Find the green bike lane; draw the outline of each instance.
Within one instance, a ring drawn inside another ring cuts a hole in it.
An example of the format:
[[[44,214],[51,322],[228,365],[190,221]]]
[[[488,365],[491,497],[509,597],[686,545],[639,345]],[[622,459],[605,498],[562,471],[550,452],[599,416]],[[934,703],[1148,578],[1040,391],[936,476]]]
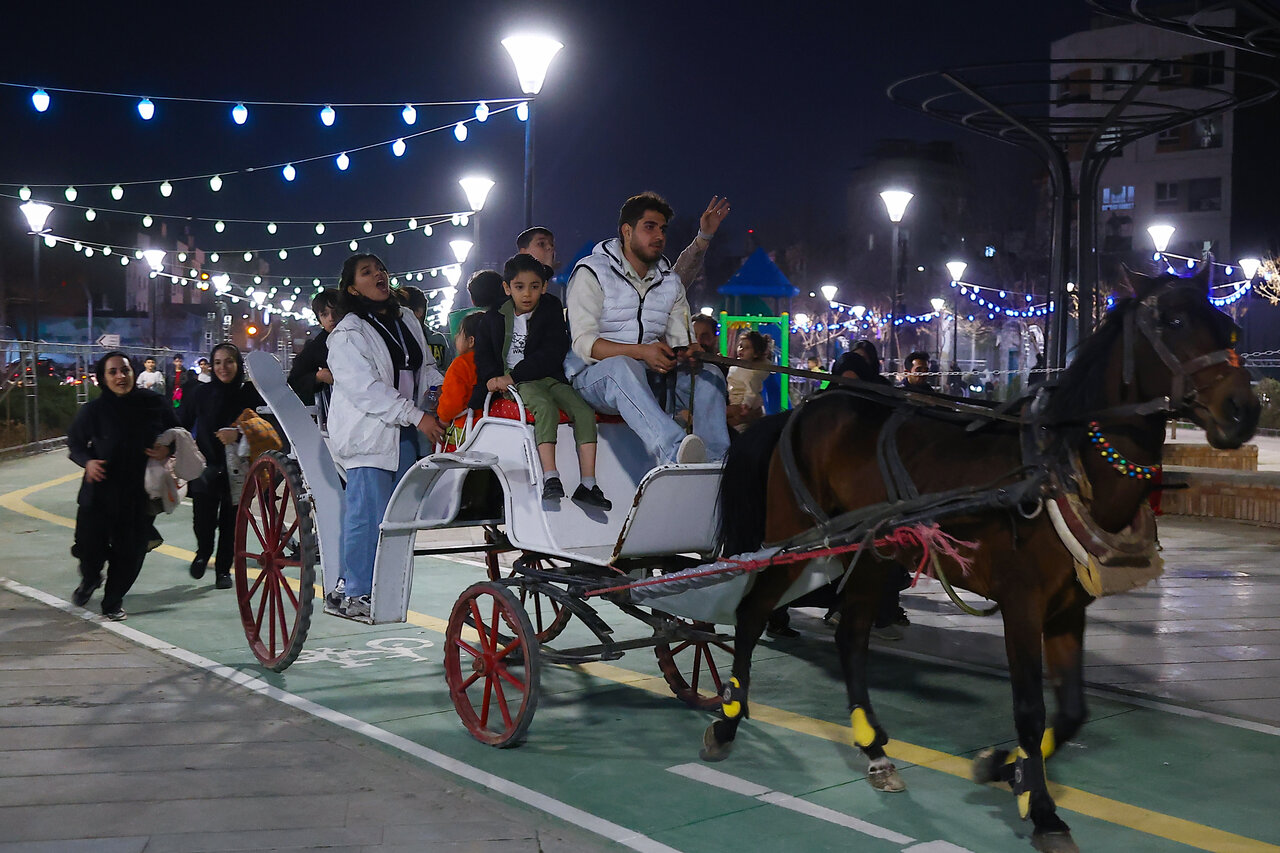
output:
[[[753,719],[743,724],[734,754],[722,764],[701,765],[696,752],[710,715],[687,710],[666,691],[651,651],[641,649],[605,666],[543,667],[537,712],[524,745],[503,751],[483,746],[466,734],[449,701],[442,666],[443,621],[459,591],[484,576],[480,567],[455,560],[418,559],[409,623],[370,627],[316,613],[302,658],[283,674],[264,672],[248,651],[231,593],[188,578],[189,510],[182,509],[157,524],[168,544],[150,557],[126,603],[129,627],[258,678],[273,686],[574,806],[680,851],[719,851],[729,844],[769,850],[806,849],[1019,851],[1027,850],[1031,826],[1019,820],[1009,791],[974,784],[962,777],[968,759],[981,748],[1009,743],[1012,727],[1008,683],[993,675],[874,653],[870,673],[876,710],[896,741],[890,746],[909,791],[892,796],[876,792],[865,782],[865,760],[848,744],[843,689],[833,645],[826,636],[759,646],[753,670]],[[1277,739],[1270,734],[1094,697],[1090,721],[1076,742],[1064,746],[1049,768],[1063,814],[1083,850],[1280,850],[1280,817],[1273,809]],[[0,575],[67,600],[78,578],[68,551],[77,482],[72,478],[13,499],[13,492],[71,476],[78,470],[58,454],[0,464]],[[644,628],[606,604],[599,611],[622,637],[642,635]],[[585,632],[572,625],[559,645],[586,641]]]

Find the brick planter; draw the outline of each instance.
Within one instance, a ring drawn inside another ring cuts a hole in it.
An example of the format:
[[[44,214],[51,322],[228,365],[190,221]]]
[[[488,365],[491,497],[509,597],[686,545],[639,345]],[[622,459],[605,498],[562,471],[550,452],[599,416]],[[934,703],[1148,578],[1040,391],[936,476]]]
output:
[[[1248,472],[1165,466],[1164,481],[1166,485],[1184,485],[1188,488],[1165,490],[1161,507],[1164,514],[1238,520],[1263,525],[1280,527],[1280,473],[1266,472]]]
[[[1235,450],[1219,450],[1202,443],[1165,443],[1163,450],[1163,462],[1165,466],[1220,469],[1247,471],[1258,471],[1258,449],[1256,445],[1246,445]]]

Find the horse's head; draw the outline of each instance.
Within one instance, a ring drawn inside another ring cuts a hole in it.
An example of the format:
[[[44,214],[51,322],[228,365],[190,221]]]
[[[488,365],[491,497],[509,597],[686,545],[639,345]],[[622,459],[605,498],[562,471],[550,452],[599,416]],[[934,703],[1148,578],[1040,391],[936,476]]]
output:
[[[1184,414],[1205,429],[1208,441],[1214,448],[1229,449],[1238,447],[1254,435],[1261,409],[1246,369],[1242,366],[1234,348],[1240,331],[1230,317],[1215,308],[1209,301],[1209,263],[1193,278],[1132,276],[1137,286],[1134,304],[1125,318],[1125,345],[1132,353],[1125,356],[1125,380],[1135,382],[1137,391],[1145,400],[1166,395],[1177,414]]]

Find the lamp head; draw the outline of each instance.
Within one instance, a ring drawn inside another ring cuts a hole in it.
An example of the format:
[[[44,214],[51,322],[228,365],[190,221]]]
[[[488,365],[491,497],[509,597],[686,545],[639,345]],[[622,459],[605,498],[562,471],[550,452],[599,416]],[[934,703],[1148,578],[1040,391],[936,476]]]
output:
[[[1245,281],[1251,281],[1256,274],[1261,264],[1260,260],[1256,258],[1242,258],[1237,262],[1240,268],[1245,277]]]
[[[910,201],[915,197],[911,192],[899,190],[888,190],[880,193],[891,221],[896,224],[900,222]]]
[[[474,211],[478,212],[482,210],[489,194],[494,185],[494,181],[483,177],[472,176],[459,179],[459,184],[462,188],[467,198],[470,208]]]
[[[1161,253],[1165,252],[1173,235],[1177,229],[1174,226],[1162,224],[1148,226],[1147,230],[1153,242],[1156,251]]]
[[[153,271],[159,272],[162,268],[166,252],[162,250],[154,249],[150,249],[143,252],[143,257]]]
[[[461,276],[461,269],[460,265],[451,265],[443,268],[443,273],[446,279],[450,282],[451,286],[457,287],[456,286]]]
[[[940,297],[931,298],[930,303],[933,308],[935,314],[940,314],[945,305],[945,300]]]
[[[964,261],[949,261],[945,264],[952,281],[961,281],[967,265]]]
[[[860,320],[862,319],[866,311],[866,307],[862,305],[853,305],[852,309],[857,319]]]
[[[27,220],[32,234],[38,234],[44,232],[47,219],[53,210],[52,206],[36,201],[28,201],[19,207]]]
[[[838,286],[831,284],[827,284],[820,287],[820,291],[822,292],[824,298],[829,302],[833,301],[838,291]]]
[[[517,35],[503,39],[501,43],[512,58],[523,93],[537,95],[542,88],[549,65],[556,54],[563,48],[563,44],[548,36],[532,35]]]
[[[454,240],[448,243],[455,256],[457,263],[461,264],[465,262],[473,245],[472,241],[464,240]]]

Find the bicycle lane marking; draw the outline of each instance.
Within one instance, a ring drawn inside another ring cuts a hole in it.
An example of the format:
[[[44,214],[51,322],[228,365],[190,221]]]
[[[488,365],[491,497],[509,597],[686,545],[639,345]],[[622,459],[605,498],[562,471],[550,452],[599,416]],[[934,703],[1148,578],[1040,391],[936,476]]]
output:
[[[1049,781],[1049,790],[1059,808],[1204,850],[1280,851],[1280,846]],[[752,704],[752,721],[849,746],[848,727],[767,705]],[[967,780],[971,778],[971,759],[891,738],[885,747],[886,754],[901,761]],[[565,666],[604,680],[665,696],[671,691],[664,678],[598,662]],[[76,473],[0,495],[0,508],[74,528],[74,520],[40,510],[24,499],[42,490],[67,483],[81,476]],[[448,621],[410,610],[406,622],[443,635]],[[210,664],[264,686],[268,691],[284,692],[236,670],[210,660]],[[296,696],[301,701],[376,731],[382,730]],[[163,545],[159,550],[189,561],[192,551]],[[153,638],[153,643],[159,643],[201,660],[209,660]],[[492,775],[443,755],[442,759],[465,766],[484,776]],[[63,610],[74,606],[53,596],[48,596]],[[385,736],[412,743],[406,739],[384,732]],[[475,563],[458,557],[456,562]],[[438,559],[455,559],[444,555]],[[112,623],[111,628],[124,627]]]

